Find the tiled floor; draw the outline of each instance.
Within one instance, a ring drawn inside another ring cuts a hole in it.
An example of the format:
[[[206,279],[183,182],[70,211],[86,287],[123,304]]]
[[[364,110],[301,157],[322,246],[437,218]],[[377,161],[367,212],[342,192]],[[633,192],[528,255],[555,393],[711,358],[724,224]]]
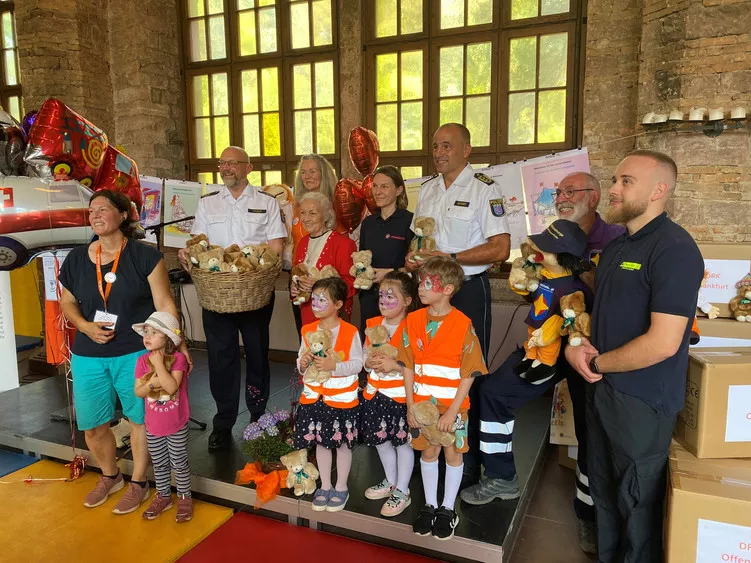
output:
[[[589,563],[595,560],[579,549],[577,524],[572,504],[572,499],[575,483],[575,472],[559,465],[556,446],[550,446],[546,460],[525,516],[515,545],[508,563],[534,563],[542,561],[549,563]]]

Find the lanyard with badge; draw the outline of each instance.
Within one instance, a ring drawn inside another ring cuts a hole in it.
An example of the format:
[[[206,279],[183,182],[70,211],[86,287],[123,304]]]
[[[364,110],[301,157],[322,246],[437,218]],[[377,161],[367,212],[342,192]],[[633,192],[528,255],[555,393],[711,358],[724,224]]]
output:
[[[94,322],[104,322],[111,323],[111,327],[103,327],[106,329],[110,329],[114,330],[118,316],[112,314],[107,311],[107,301],[113,285],[117,280],[116,272],[121,254],[128,240],[124,239],[120,248],[115,257],[111,271],[102,276],[101,261],[101,244],[97,245],[96,256],[96,269],[98,289],[103,301],[104,307],[104,311],[98,310],[95,313]],[[103,285],[103,280],[106,284],[106,289]]]

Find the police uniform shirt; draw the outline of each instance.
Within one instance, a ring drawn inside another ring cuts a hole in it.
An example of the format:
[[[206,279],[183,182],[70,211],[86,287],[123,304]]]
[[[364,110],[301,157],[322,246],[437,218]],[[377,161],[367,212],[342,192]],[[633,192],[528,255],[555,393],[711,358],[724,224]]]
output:
[[[483,174],[475,172],[469,162],[447,190],[443,176],[439,174],[425,182],[420,189],[414,217],[427,216],[433,217],[436,222],[436,232],[434,236],[439,250],[447,253],[458,253],[478,246],[487,242],[491,236],[510,233],[506,217],[503,196],[500,186]],[[462,266],[466,275],[475,275],[486,271],[492,264],[483,265]],[[415,229],[413,220],[411,228]]]
[[[668,415],[677,414],[683,408],[688,362],[689,334],[704,270],[703,259],[693,238],[682,227],[671,221],[664,212],[632,235],[624,234],[612,241],[601,254],[596,274],[594,304],[592,315],[592,342],[600,354],[616,349],[646,333],[650,326],[651,313],[662,313],[686,317],[686,326],[681,346],[675,355],[655,365],[627,372],[604,374],[604,380],[622,393],[639,398],[656,410]]]
[[[196,213],[192,234],[206,234],[210,243],[226,247],[236,243],[241,247],[249,244],[257,244],[280,238],[286,238],[287,233],[276,198],[260,191],[257,187],[248,185],[237,200],[225,185],[218,191],[204,195],[200,200]]]

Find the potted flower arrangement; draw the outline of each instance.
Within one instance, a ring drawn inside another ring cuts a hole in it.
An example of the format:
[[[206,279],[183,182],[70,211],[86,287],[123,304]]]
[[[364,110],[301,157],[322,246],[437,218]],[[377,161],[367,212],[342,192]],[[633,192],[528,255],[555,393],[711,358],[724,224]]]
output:
[[[273,413],[267,413],[261,416],[257,422],[250,423],[245,429],[243,435],[245,442],[243,446],[243,452],[249,456],[255,461],[260,463],[264,473],[285,468],[280,462],[280,457],[294,451],[293,430],[293,421],[290,411],[284,410],[279,410]]]

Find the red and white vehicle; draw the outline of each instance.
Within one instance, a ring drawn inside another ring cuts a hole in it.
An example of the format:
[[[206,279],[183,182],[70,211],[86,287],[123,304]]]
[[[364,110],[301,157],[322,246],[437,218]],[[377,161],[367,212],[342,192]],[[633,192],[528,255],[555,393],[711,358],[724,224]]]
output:
[[[68,248],[89,242],[94,236],[88,220],[88,203],[93,191],[74,180],[53,182],[28,177],[0,176],[0,271],[12,270],[26,264],[39,253],[50,250]]]

